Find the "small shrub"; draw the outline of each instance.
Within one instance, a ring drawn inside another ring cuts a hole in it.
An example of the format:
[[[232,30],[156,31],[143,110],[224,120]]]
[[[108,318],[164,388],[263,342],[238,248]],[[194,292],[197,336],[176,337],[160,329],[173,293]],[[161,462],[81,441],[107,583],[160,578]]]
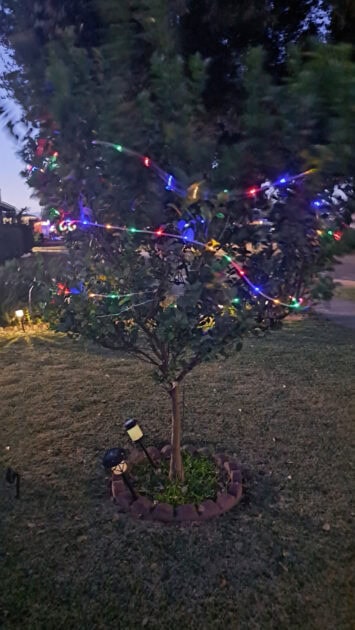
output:
[[[57,277],[59,273],[59,266],[63,264],[58,260],[52,260],[50,265],[46,265],[43,256],[39,255],[34,255],[28,258],[7,261],[4,265],[0,266],[0,326],[7,326],[13,323],[15,319],[14,314],[15,310],[20,308],[25,309],[29,309],[29,293],[32,286],[31,299],[31,306],[30,313],[32,320],[36,320],[41,317],[50,296],[50,288],[53,283],[53,277]]]

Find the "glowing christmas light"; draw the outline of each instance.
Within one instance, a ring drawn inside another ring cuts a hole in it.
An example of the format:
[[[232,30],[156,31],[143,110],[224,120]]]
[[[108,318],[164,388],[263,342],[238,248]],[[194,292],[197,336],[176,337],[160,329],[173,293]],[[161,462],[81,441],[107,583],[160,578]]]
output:
[[[168,177],[166,188],[166,190],[171,190],[173,189],[172,187],[173,177],[174,176],[170,175]]]

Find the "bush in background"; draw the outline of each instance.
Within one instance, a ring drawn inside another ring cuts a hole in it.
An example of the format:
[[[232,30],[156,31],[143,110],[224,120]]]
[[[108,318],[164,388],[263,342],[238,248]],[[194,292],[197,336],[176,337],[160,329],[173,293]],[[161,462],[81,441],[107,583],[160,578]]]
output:
[[[16,225],[7,224],[3,225],[0,225],[0,264],[4,263],[5,261],[20,257],[24,254],[30,252],[34,244],[34,240],[32,231],[30,227],[26,225]]]
[[[35,254],[28,258],[7,261],[0,269],[0,326],[8,326],[15,322],[15,310],[24,309],[33,322],[42,317],[43,312],[50,298],[52,289],[60,275],[60,270],[64,267],[62,256],[46,256],[39,254]]]

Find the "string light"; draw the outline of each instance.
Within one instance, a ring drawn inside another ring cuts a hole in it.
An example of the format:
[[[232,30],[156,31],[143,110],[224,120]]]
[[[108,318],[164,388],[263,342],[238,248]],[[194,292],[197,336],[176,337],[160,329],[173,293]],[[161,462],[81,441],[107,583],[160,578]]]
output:
[[[149,156],[143,155],[137,152],[127,148],[120,144],[97,140],[93,140],[91,144],[105,146],[113,148],[126,155],[138,158],[146,168],[150,168],[164,181],[166,189],[174,192],[182,198],[188,196],[188,192],[183,185],[175,180],[172,175],[159,167]],[[317,168],[312,168],[293,176],[283,177],[280,179],[269,183],[268,187],[276,186],[299,180],[316,172]],[[260,192],[264,190],[265,186],[258,187],[254,185],[243,192],[232,193],[228,190],[224,189],[223,193],[229,195],[229,194],[235,198],[241,198],[245,196],[253,198]],[[191,191],[192,199],[197,200],[200,184],[192,184]]]
[[[173,180],[173,176],[169,174],[166,187],[166,190],[173,190],[172,184]]]
[[[150,290],[148,291],[144,291],[129,293],[122,294],[116,293],[112,293],[106,294],[89,292],[88,296],[90,298],[115,299],[120,299],[130,297],[137,295],[146,295],[149,293],[154,293],[154,291]]]
[[[117,231],[141,234],[163,237],[170,238],[184,242],[188,242],[192,245],[198,246],[223,256],[226,261],[234,268],[241,279],[249,286],[253,293],[257,293],[259,295],[275,304],[284,306],[286,308],[301,308],[302,300],[297,301],[296,298],[292,298],[291,304],[283,302],[278,298],[276,298],[267,294],[254,284],[247,276],[245,272],[231,257],[222,250],[217,250],[221,243],[219,243],[213,239],[207,243],[205,243],[176,234],[165,232],[161,226],[158,230],[138,229],[134,227],[116,226],[111,226],[109,228]],[[107,229],[105,224],[86,222],[86,224],[96,228],[102,228]],[[79,221],[75,221],[71,223],[82,224],[83,222]],[[305,309],[308,307],[302,307]]]

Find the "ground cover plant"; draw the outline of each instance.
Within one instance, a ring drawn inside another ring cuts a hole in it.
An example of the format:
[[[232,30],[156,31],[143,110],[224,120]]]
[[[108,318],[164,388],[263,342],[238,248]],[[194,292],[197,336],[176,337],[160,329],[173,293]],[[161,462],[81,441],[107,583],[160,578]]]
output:
[[[223,475],[216,467],[210,457],[202,455],[193,456],[187,452],[183,452],[182,458],[185,474],[184,482],[175,481],[171,482],[169,479],[169,467],[167,461],[163,461],[159,462],[158,468],[154,469],[146,461],[134,466],[133,473],[133,477],[139,489],[140,494],[146,495],[154,501],[168,503],[175,506],[190,503],[197,504],[206,499],[215,499],[218,490],[226,489],[227,483],[227,475]]]
[[[199,630],[209,628],[351,630],[353,581],[351,535],[354,514],[352,461],[354,440],[354,333],[326,323],[309,320],[286,324],[283,330],[261,339],[247,341],[248,351],[224,362],[213,362],[198,368],[186,381],[185,440],[193,445],[225,450],[239,458],[244,466],[245,496],[239,508],[200,527],[167,527],[143,524],[117,512],[109,500],[100,460],[109,446],[130,446],[121,424],[130,415],[138,417],[151,443],[165,444],[164,419],[169,403],[151,383],[145,366],[108,352],[96,353],[53,333],[31,338],[2,336],[0,358],[2,393],[0,435],[2,471],[10,464],[22,474],[22,498],[15,501],[12,487],[1,489],[1,621],[7,630],[43,628],[108,628],[113,627],[163,629],[174,625]]]

